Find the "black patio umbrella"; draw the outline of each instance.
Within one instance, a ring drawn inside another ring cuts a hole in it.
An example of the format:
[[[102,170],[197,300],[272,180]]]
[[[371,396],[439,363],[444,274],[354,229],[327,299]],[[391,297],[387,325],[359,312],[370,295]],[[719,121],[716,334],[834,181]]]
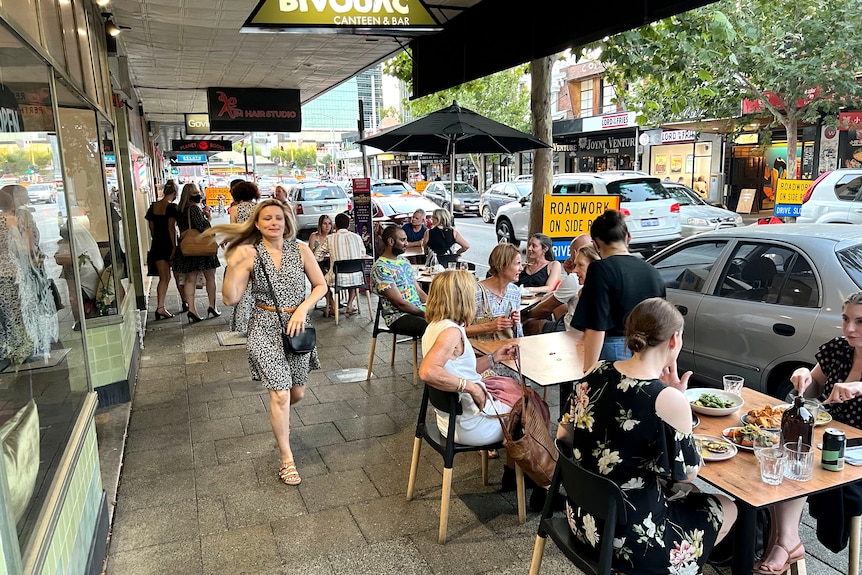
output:
[[[455,173],[455,153],[503,153],[510,154],[526,150],[552,147],[535,137],[460,106],[454,100],[451,106],[438,110],[412,122],[381,132],[358,141],[359,144],[376,147],[384,151],[413,152],[420,152],[451,156],[450,167],[450,209],[453,204]]]

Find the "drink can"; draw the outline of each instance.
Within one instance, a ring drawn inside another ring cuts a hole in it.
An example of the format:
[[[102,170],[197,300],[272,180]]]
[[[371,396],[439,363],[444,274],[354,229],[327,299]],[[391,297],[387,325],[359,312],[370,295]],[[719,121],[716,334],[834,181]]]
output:
[[[841,471],[844,467],[844,462],[846,438],[844,432],[835,428],[827,428],[824,432],[822,446],[821,466],[825,469],[832,471]]]

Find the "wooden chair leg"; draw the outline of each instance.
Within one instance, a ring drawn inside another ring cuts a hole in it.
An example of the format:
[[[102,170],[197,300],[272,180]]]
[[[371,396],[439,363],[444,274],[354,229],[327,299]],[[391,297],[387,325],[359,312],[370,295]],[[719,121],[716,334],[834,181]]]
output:
[[[441,501],[440,520],[438,539],[439,544],[445,544],[447,536],[449,506],[451,494],[452,475],[453,471],[451,468],[444,468],[443,473],[443,477]]]
[[[807,575],[807,573],[804,556],[803,558],[794,563],[790,565],[789,571],[791,575]]]
[[[377,338],[373,337],[371,341],[370,351],[367,369],[367,375],[366,380],[370,380],[372,374],[372,370],[376,345]]]
[[[488,451],[484,450],[480,450],[481,460],[481,467],[482,479],[483,485],[488,486]]]
[[[516,488],[518,503],[518,516],[519,524],[524,524],[526,517],[526,510],[524,472],[516,463],[515,467],[516,477]]]
[[[543,557],[545,546],[547,542],[547,538],[543,537],[537,535],[532,556],[529,575],[537,575],[539,574]]]
[[[333,295],[333,304],[335,312],[335,322],[337,326],[339,323],[339,290],[335,289]]]
[[[412,343],[413,351],[413,384],[414,386],[418,385],[418,340],[414,338]]]
[[[392,342],[392,347],[390,365],[394,367],[396,349],[397,341],[397,337],[394,333],[393,335]]]
[[[407,502],[412,500],[419,460],[421,449],[422,438],[417,436],[414,440],[414,445],[409,476],[407,491]]]
[[[850,535],[848,553],[848,575],[859,575],[860,547],[860,530],[862,530],[862,516],[856,516],[851,518],[850,529]]]

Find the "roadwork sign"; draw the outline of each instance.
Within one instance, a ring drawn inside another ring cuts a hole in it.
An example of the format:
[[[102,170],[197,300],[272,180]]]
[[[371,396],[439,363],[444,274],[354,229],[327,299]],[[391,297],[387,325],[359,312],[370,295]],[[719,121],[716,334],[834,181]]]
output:
[[[543,233],[552,238],[573,238],[583,233],[588,233],[592,222],[606,210],[619,210],[619,196],[607,195],[575,195],[571,196],[557,195],[545,195],[543,209]]]

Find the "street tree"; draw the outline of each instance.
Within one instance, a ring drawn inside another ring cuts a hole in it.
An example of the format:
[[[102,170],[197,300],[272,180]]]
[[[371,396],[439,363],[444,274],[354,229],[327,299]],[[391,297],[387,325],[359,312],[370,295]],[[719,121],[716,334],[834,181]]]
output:
[[[757,101],[764,112],[772,115],[772,125],[780,124],[788,132],[787,164],[795,173],[798,125],[822,119],[834,124],[840,107],[858,105],[862,94],[858,80],[862,58],[862,43],[855,40],[862,8],[862,0],[810,0],[806,2],[774,2],[763,0],[722,0],[716,3],[662,20],[603,40],[586,48],[584,52],[601,62],[607,70],[605,77],[615,85],[619,100],[627,109],[638,112],[640,125],[659,125],[667,122],[710,118],[739,117],[742,100]]]

